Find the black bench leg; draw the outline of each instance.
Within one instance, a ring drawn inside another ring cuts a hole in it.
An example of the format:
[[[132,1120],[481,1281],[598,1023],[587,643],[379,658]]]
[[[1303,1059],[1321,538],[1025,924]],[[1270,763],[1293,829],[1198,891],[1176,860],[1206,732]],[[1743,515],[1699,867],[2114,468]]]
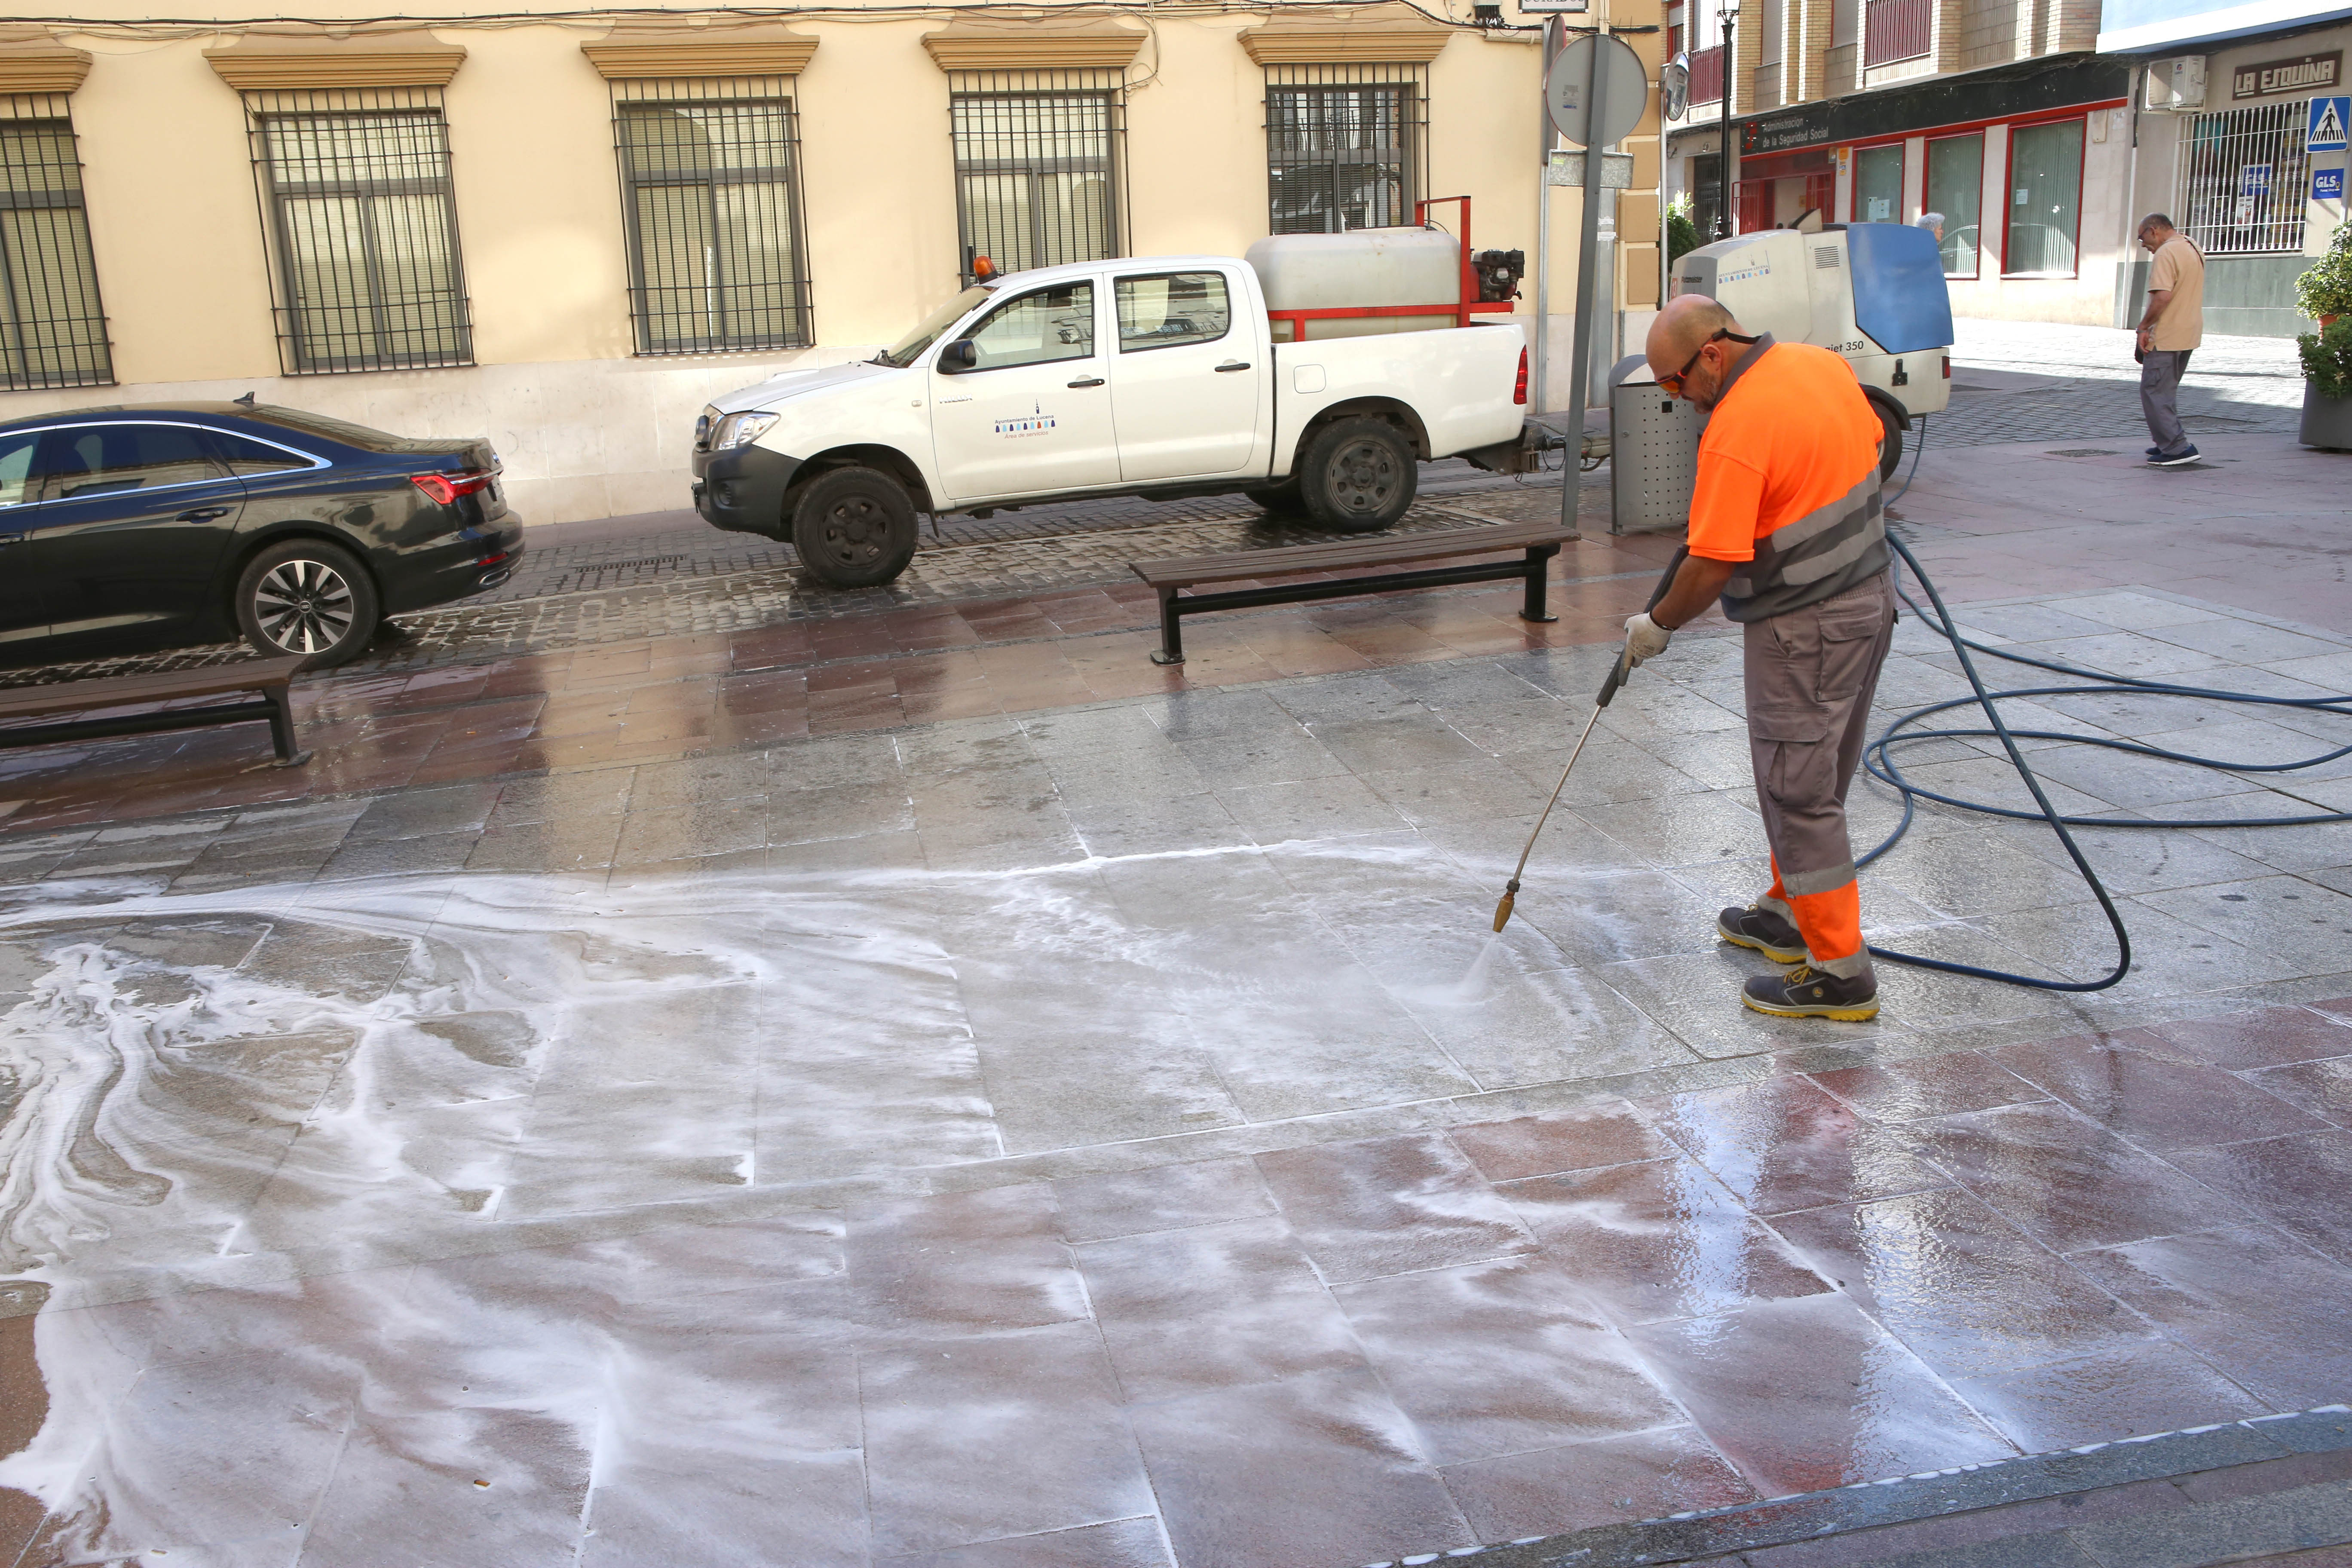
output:
[[[298,749],[289,689],[282,687],[268,690],[264,694],[270,706],[269,722],[278,766],[299,766],[310,760],[311,752]]]
[[[1180,615],[1176,603],[1176,590],[1172,588],[1160,588],[1159,594],[1163,647],[1150,655],[1152,662],[1162,666],[1181,664],[1185,661],[1181,642]]]
[[[1554,622],[1559,617],[1547,612],[1547,584],[1549,563],[1558,552],[1558,546],[1535,546],[1527,551],[1524,601],[1521,616],[1524,620],[1534,622]]]

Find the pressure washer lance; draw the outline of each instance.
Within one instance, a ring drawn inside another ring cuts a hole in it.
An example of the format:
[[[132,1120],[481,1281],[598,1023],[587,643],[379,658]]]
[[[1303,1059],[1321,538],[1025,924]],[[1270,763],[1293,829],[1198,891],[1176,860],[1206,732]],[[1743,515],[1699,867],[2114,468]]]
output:
[[[1511,916],[1523,873],[1536,842],[1602,710],[1608,706],[1631,672],[1630,647],[1623,646],[1595,700],[1595,706],[1529,838],[1496,909],[1493,930],[1500,934]],[[1653,612],[1667,595],[1688,551],[1679,547],[1661,577],[1644,609]]]

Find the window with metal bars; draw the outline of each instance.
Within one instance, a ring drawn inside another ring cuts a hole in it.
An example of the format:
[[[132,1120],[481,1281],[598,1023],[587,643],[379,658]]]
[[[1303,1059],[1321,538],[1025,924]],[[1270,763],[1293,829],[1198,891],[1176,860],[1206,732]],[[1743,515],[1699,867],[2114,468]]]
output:
[[[394,89],[247,94],[255,162],[272,267],[282,368],[289,374],[470,364],[470,323],[453,198],[446,127],[437,89]]]
[[[788,78],[614,82],[615,127],[629,252],[631,305],[638,354],[656,355],[803,347],[814,342],[799,188],[797,121]]]
[[[951,73],[950,109],[964,277],[973,278],[975,260],[985,256],[999,273],[1121,255],[1124,173],[1123,72],[1106,70]]]
[[[0,98],[0,387],[14,389],[110,384],[113,380],[110,346],[90,245],[76,141],[64,95],[26,95]]]
[[[2182,231],[2207,255],[2302,251],[2309,176],[2305,141],[2308,100],[2300,99],[2194,116],[2180,139],[2179,195],[2173,217]]]
[[[1424,71],[1418,66],[1270,66],[1267,72],[1265,116],[1269,154],[1269,232],[1276,234],[1330,232],[1411,224],[1417,194],[1425,186],[1426,101]]]

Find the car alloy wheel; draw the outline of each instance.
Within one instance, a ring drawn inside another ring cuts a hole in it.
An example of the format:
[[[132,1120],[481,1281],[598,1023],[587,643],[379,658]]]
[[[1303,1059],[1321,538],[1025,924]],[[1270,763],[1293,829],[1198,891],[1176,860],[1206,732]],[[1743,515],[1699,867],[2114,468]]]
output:
[[[1333,501],[1344,511],[1366,515],[1378,513],[1386,506],[1396,487],[1399,476],[1393,452],[1381,441],[1366,438],[1349,443],[1332,457],[1329,491]]]
[[[335,647],[351,632],[357,612],[352,587],[336,569],[321,561],[299,556],[278,564],[264,574],[253,592],[253,612],[266,638],[288,654],[316,655]]]

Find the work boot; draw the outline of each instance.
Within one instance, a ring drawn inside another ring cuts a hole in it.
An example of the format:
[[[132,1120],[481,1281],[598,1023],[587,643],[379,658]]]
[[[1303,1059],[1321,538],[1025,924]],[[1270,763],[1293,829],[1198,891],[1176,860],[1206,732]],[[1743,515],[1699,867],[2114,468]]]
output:
[[[1802,964],[1781,974],[1752,976],[1743,986],[1742,1000],[1748,1008],[1778,1016],[1822,1017],[1839,1021],[1865,1021],[1875,1016],[1879,1009],[1874,975],[1867,972],[1853,979],[1844,979]]]
[[[1718,934],[1723,940],[1760,952],[1777,963],[1792,964],[1803,963],[1809,954],[1800,933],[1789,920],[1758,903],[1743,909],[1725,908],[1718,914]]]

